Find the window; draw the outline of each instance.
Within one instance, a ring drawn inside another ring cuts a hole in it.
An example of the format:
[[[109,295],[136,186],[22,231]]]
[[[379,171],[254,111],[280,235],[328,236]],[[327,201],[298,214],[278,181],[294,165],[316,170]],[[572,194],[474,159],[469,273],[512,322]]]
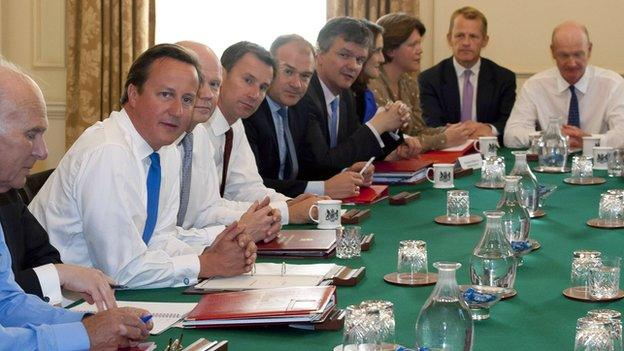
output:
[[[242,40],[250,41],[263,46],[268,49],[275,38],[280,35],[295,33],[302,36],[315,45],[318,32],[326,22],[326,0],[318,0],[295,1],[289,0],[175,0],[158,0],[156,4],[156,43],[175,42],[183,40],[191,40],[203,43],[211,47],[219,57],[224,50],[232,44]]]

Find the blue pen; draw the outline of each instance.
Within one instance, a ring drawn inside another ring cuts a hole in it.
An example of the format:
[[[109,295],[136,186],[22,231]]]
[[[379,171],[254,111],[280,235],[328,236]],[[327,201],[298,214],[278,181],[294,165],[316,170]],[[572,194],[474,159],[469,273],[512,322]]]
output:
[[[139,318],[141,319],[143,323],[148,323],[153,317],[153,315],[149,314],[141,317]]]

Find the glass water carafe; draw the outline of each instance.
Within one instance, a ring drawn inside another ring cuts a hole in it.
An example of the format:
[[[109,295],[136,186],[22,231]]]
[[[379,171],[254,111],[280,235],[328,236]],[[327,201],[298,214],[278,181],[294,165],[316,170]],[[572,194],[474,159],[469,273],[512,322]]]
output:
[[[501,219],[502,230],[506,238],[512,246],[519,245],[528,241],[530,229],[530,216],[528,211],[523,205],[519,183],[522,178],[519,176],[506,176],[504,190],[502,196],[497,205],[496,210],[505,212]]]
[[[499,287],[512,288],[515,280],[516,268],[516,258],[509,242],[506,238],[502,228],[502,217],[506,214],[501,211],[485,211],[486,221],[486,228],[479,242],[473,251],[470,264],[470,277],[472,284]]]
[[[539,165],[543,170],[548,171],[560,172],[563,171],[566,165],[568,152],[568,140],[562,135],[560,127],[560,118],[554,116],[549,118],[548,126],[538,143],[539,147],[538,159]]]
[[[538,182],[536,177],[529,167],[527,161],[527,151],[513,151],[512,153],[515,157],[515,163],[510,175],[513,176],[518,176],[522,178],[519,181],[519,190],[522,204],[532,217],[539,209]]]
[[[474,326],[469,309],[460,298],[460,291],[456,281],[456,271],[461,267],[461,263],[449,262],[437,262],[433,265],[438,271],[437,282],[431,294],[420,311],[415,326],[416,335],[415,350],[421,350],[472,351]]]

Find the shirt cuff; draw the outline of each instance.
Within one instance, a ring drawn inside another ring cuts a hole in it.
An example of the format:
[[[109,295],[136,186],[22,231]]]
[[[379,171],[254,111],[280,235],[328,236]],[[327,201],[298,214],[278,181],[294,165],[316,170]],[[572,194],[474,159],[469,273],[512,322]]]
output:
[[[281,215],[281,224],[286,226],[289,222],[289,217],[288,206],[286,202],[284,201],[276,201],[278,202],[274,202],[270,203],[270,206],[279,210]]]
[[[200,270],[200,263],[198,255],[184,255],[182,256],[178,256],[172,257],[173,265],[175,276],[175,286],[186,286],[193,285],[197,283],[198,277]]]
[[[316,195],[321,196],[325,194],[324,183],[324,181],[308,181],[306,187],[304,191],[306,193],[311,193]]]
[[[384,144],[379,133],[376,130],[369,121],[369,122],[366,123],[366,125],[373,133],[379,144],[381,148],[384,148],[385,145]]]
[[[52,305],[56,305],[61,303],[63,299],[60,284],[60,280],[57,269],[52,263],[41,266],[35,267],[33,269],[38,278],[42,293],[45,301]]]
[[[84,326],[81,322],[73,322],[75,323],[55,324],[50,325],[54,335],[59,350],[86,350],[90,348],[90,341],[86,330]]]

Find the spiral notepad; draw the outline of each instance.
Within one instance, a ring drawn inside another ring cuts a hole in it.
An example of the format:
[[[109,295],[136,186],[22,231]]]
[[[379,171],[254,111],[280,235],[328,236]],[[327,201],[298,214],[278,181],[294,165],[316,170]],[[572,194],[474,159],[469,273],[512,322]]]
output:
[[[150,333],[150,334],[155,335],[159,334],[170,327],[179,320],[186,316],[196,305],[196,303],[180,303],[158,302],[119,301],[117,301],[118,307],[133,307],[145,309],[153,315],[152,321],[154,326]],[[87,312],[93,313],[97,312],[97,307],[84,302],[83,303],[73,307],[69,310],[86,313]]]

